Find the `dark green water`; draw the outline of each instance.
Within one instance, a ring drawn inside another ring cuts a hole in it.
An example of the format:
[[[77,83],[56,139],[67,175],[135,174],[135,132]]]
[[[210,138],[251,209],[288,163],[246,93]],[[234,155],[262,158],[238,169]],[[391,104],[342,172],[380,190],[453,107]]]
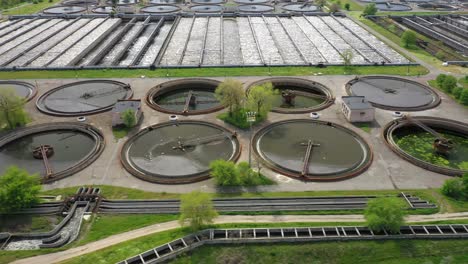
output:
[[[233,155],[237,146],[228,138],[224,138],[206,143],[197,141],[197,139],[224,133],[225,131],[211,126],[196,124],[186,124],[182,123],[178,126],[170,125],[152,130],[138,136],[130,147],[126,155],[132,165],[139,170],[153,174],[169,176],[181,176],[203,172],[209,169],[210,162],[217,159],[222,159],[229,160]],[[180,149],[172,149],[178,146],[178,141],[185,143],[189,143],[193,146],[187,147],[184,151]]]
[[[54,149],[55,154],[48,159],[54,172],[62,171],[76,164],[90,153],[95,145],[93,138],[84,133],[66,130],[56,130],[28,135],[11,142],[0,148],[0,173],[3,173],[8,166],[15,165],[32,173],[39,173],[43,175],[45,171],[43,161],[33,157],[32,153],[35,148],[41,145],[51,145]]]
[[[411,130],[402,128],[394,132],[393,139],[402,150],[416,158],[439,166],[444,167],[464,170],[468,170],[468,137],[458,134],[451,133],[448,131],[436,130],[448,139],[451,139],[454,143],[454,147],[448,155],[442,155],[435,152],[433,148],[434,135],[413,127]]]

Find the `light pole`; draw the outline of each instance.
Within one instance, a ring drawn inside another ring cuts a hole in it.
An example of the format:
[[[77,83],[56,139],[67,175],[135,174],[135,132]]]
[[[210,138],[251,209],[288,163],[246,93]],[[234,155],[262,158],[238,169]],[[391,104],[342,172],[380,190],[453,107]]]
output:
[[[246,113],[247,115],[247,121],[250,125],[249,150],[249,168],[251,165],[251,151],[252,147],[251,145],[253,132],[252,134],[252,123],[255,122],[257,113],[253,111],[250,111]]]

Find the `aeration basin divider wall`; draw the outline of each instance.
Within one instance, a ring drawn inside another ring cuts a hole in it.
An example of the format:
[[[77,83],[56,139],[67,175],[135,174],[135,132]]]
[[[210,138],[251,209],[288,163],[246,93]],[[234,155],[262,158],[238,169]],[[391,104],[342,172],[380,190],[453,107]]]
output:
[[[9,21],[0,23],[0,70],[22,70],[107,69],[150,68],[238,67],[261,66],[298,66],[343,65],[342,53],[349,51],[353,53],[352,65],[403,65],[414,64],[378,39],[347,17],[322,14],[314,15],[267,14],[261,15],[236,14],[171,15],[167,16],[153,15],[125,15],[112,17],[103,15],[29,16],[18,16]]]
[[[459,225],[413,225],[400,227],[399,233],[391,234],[384,230],[380,234],[375,233],[367,227],[363,226],[310,227],[290,228],[256,228],[234,229],[209,229],[194,233],[159,246],[135,256],[119,262],[118,264],[150,264],[166,262],[185,252],[190,251],[202,245],[219,244],[254,243],[268,243],[281,242],[286,243],[295,242],[299,243],[308,242],[366,240],[419,239],[464,239],[468,238],[468,225],[457,224]]]

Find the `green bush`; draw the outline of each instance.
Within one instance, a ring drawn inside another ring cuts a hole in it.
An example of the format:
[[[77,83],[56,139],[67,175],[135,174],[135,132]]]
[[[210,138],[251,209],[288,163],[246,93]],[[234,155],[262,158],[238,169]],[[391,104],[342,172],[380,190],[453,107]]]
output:
[[[441,189],[442,193],[447,196],[455,199],[459,199],[463,197],[463,187],[461,179],[457,178],[453,178],[455,179],[449,179],[445,181]]]
[[[376,3],[371,3],[367,5],[366,6],[362,13],[362,16],[374,15],[376,14],[378,10],[375,4]]]
[[[457,85],[457,80],[454,76],[448,75],[447,75],[443,82],[441,86],[442,89],[448,93],[452,93],[452,91]]]
[[[268,178],[259,173],[252,170],[247,162],[241,162],[236,166],[234,162],[222,160],[216,160],[210,163],[211,174],[215,179],[217,185],[222,186],[245,186],[268,185],[275,183]]]
[[[461,87],[455,87],[452,91],[453,96],[457,99],[460,99],[462,91],[463,91],[463,88]]]
[[[436,82],[439,87],[441,87],[444,81],[447,76],[446,74],[439,74],[436,79]]]
[[[222,186],[235,186],[240,184],[241,182],[240,181],[238,172],[234,163],[234,162],[230,161],[220,160],[216,160],[210,163],[211,174],[215,179],[216,180],[216,184]]]
[[[350,4],[348,3],[347,2],[344,6],[344,8],[348,11],[350,11]]]
[[[467,88],[463,88],[459,98],[460,102],[464,105],[468,105],[468,90]]]
[[[225,122],[233,125],[239,128],[246,129],[250,127],[249,121],[248,123],[247,120],[247,114],[248,110],[243,108],[234,111],[229,115],[228,111],[217,116],[217,117]],[[258,124],[259,123],[263,121],[266,117],[263,115],[257,115],[256,120],[252,125]]]
[[[365,216],[368,227],[372,230],[376,232],[381,232],[384,230],[391,233],[397,233],[402,225],[404,224],[404,213],[403,208],[404,206],[401,200],[396,197],[385,197],[383,198],[376,198],[369,201],[365,210]]]

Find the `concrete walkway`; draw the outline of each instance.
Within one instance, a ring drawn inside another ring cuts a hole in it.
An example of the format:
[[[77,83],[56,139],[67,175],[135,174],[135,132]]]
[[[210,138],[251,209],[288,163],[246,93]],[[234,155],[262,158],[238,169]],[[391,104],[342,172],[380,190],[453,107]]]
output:
[[[88,244],[63,251],[19,260],[11,263],[16,264],[43,263],[57,263],[86,254],[94,252],[119,243],[160,232],[177,228],[180,226],[176,220],[164,223],[156,224],[127,232],[111,236]],[[216,224],[235,223],[280,223],[303,222],[363,222],[365,218],[361,215],[258,215],[254,216],[244,215],[234,215],[236,216],[223,215],[214,220]],[[468,220],[468,211],[461,213],[442,214],[422,215],[411,215],[406,217],[406,221],[411,223],[415,222],[441,221],[446,220]]]

